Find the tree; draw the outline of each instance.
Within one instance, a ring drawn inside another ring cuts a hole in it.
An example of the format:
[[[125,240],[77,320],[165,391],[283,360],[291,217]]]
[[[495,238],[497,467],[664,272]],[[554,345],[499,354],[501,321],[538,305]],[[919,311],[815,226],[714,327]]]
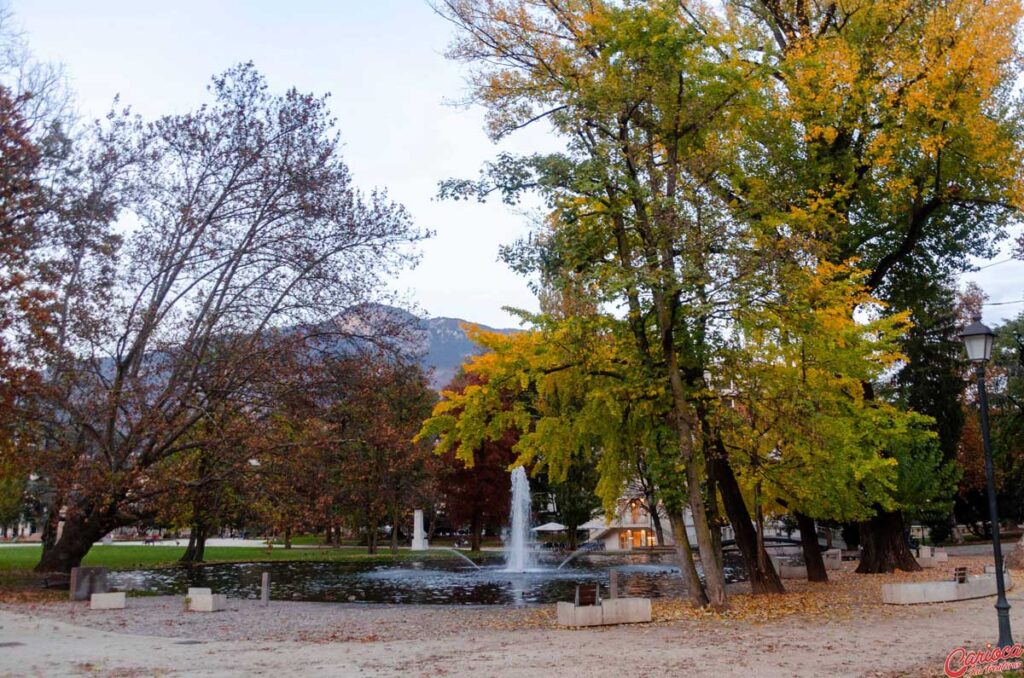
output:
[[[508,336],[469,328],[469,336],[488,351],[464,364],[463,371],[479,380],[458,392],[446,392],[421,430],[419,438],[437,438],[436,452],[450,454],[471,463],[473,452],[487,442],[513,435],[515,462],[532,469],[533,476],[544,475],[550,484],[564,483],[576,467],[597,467],[596,493],[609,513],[614,511],[627,484],[635,480],[636,453],[672,438],[671,429],[664,424],[668,405],[664,391],[651,390],[641,373],[625,360],[607,330],[614,323],[607,318],[582,316],[548,324],[543,316],[535,316],[540,328]],[[707,604],[686,539],[677,546],[685,552],[681,565],[693,602]],[[652,474],[656,482],[672,480],[668,487],[686,488],[679,483],[678,459],[669,443],[656,458],[666,460],[667,472]],[[674,526],[681,528],[683,500],[672,507]],[[681,495],[669,493],[669,501]]]
[[[0,461],[7,467],[13,467],[17,448],[21,447],[25,438],[26,408],[28,392],[40,385],[38,342],[47,319],[44,293],[35,282],[36,262],[32,254],[41,238],[36,221],[36,214],[42,202],[42,190],[38,183],[39,152],[28,136],[28,127],[21,114],[19,101],[6,87],[0,86],[0,452]]]
[[[344,505],[365,531],[370,554],[376,552],[379,529],[389,520],[391,527],[391,550],[396,552],[398,533],[409,505],[418,494],[419,485],[426,481],[430,451],[425,444],[412,441],[421,423],[428,416],[436,398],[427,385],[426,377],[418,365],[379,358],[369,361],[351,358],[333,363],[331,368],[332,382],[329,387],[329,406],[323,418],[329,429],[328,440],[335,455],[334,469]]]
[[[513,448],[517,438],[511,429],[496,439],[480,441],[469,459],[451,449],[440,455],[443,463],[442,480],[445,507],[453,525],[468,525],[470,533],[470,548],[474,551],[480,551],[483,532],[488,525],[501,526],[507,518],[511,499],[510,492],[509,468],[517,458]],[[481,376],[460,372],[442,391],[442,398],[449,398],[453,394],[464,394],[468,388],[481,385],[484,381]]]
[[[759,121],[762,133],[754,136],[759,162],[742,164],[738,179],[726,183],[741,210],[760,210],[764,202],[832,213],[829,229],[815,236],[831,244],[833,262],[858,256],[869,290],[898,310],[912,309],[903,286],[908,271],[926,270],[943,279],[967,268],[969,254],[985,254],[1020,208],[1019,173],[1021,153],[1020,110],[1010,94],[1017,77],[1016,34],[1021,9],[1017,1],[938,3],[911,0],[895,2],[857,2],[850,4],[735,3],[737,21],[757,32],[757,60],[770,66],[777,95]],[[871,555],[862,559],[859,572],[881,572],[917,568],[903,538],[903,515],[882,509],[862,525],[861,541]]]
[[[693,518],[708,599],[716,608],[725,606],[724,575],[707,518],[701,471],[699,394],[707,390],[703,377],[714,335],[710,322],[719,305],[737,302],[736,287],[716,296],[714,278],[742,279],[747,269],[734,255],[749,248],[739,247],[717,257],[710,243],[738,243],[727,235],[733,224],[718,219],[717,197],[707,190],[706,174],[739,118],[755,100],[757,91],[741,85],[746,79],[739,61],[707,59],[720,35],[706,41],[696,29],[679,22],[676,4],[552,3],[450,1],[442,9],[461,30],[451,54],[474,63],[476,95],[488,106],[491,132],[497,137],[544,116],[568,142],[567,154],[521,160],[501,158],[479,183],[450,183],[442,187],[450,194],[484,195],[497,189],[513,200],[521,189],[539,187],[552,207],[550,231],[539,246],[518,254],[520,267],[537,261],[551,265],[544,273],[563,286],[575,285],[593,295],[596,303],[625,308],[633,361],[648,377],[648,389],[661,390],[669,400],[664,422],[675,432],[674,452],[684,473],[687,501]]]
[[[796,514],[805,543],[805,560],[819,565],[817,578],[824,574],[812,519],[859,520],[872,516],[878,504],[890,511],[898,507],[895,489],[901,469],[891,455],[929,440],[928,419],[879,399],[865,397],[862,384],[874,382],[902,358],[896,346],[906,326],[906,314],[883,316],[861,282],[865,274],[823,262],[813,270],[790,270],[780,296],[741,310],[737,317],[734,345],[721,368],[725,398],[718,401],[716,426],[739,480],[754,507],[759,534],[763,507],[781,506]],[[867,317],[855,321],[855,308]]]
[[[386,345],[396,335],[366,303],[379,297],[382,279],[413,260],[409,247],[422,237],[403,210],[380,191],[365,196],[353,187],[347,167],[342,162],[324,99],[292,91],[274,96],[250,63],[212,79],[213,103],[189,114],[166,116],[148,124],[131,117],[116,117],[100,132],[109,151],[103,158],[119,167],[122,216],[138,223],[112,273],[117,294],[103,310],[102,323],[67,324],[67,351],[56,354],[50,367],[56,395],[49,407],[50,426],[37,461],[65,506],[65,525],[59,541],[45,547],[38,571],[65,571],[78,564],[95,540],[116,527],[138,521],[148,510],[146,502],[167,489],[149,482],[150,471],[173,456],[196,449],[195,428],[212,412],[244,411],[258,394],[256,376],[278,349],[267,337],[284,332],[311,351],[329,335],[350,342],[371,337]],[[66,299],[76,300],[74,285]]]
[[[3,536],[7,536],[8,527],[17,522],[25,512],[28,475],[24,470],[13,465],[4,454],[0,459],[0,502],[0,527],[3,531]]]
[[[554,236],[511,252],[514,265],[558,269],[602,303],[623,308],[639,354],[671,390],[671,422],[677,435],[710,596],[716,607],[725,604],[711,537],[703,514],[716,504],[701,493],[703,443],[702,380],[727,332],[719,319],[773,286],[760,273],[772,273],[775,261],[857,261],[869,292],[888,302],[900,272],[917,267],[948,275],[964,269],[970,254],[985,253],[1019,209],[1020,112],[1010,98],[1016,72],[1015,33],[1020,9],[1015,1],[936,4],[920,0],[849,3],[725,3],[723,9],[666,2],[642,3],[449,0],[438,8],[461,29],[450,54],[474,64],[473,93],[489,110],[488,127],[496,138],[543,118],[566,140],[566,153],[521,159],[501,155],[478,182],[454,181],[442,185],[444,195],[483,197],[495,191],[512,201],[525,189],[539,189],[551,207]],[[880,505],[861,527],[869,555],[860,568],[869,572],[918,567],[902,539],[903,515]],[[729,493],[734,515],[746,509]],[[726,458],[722,468],[726,480],[732,470]]]

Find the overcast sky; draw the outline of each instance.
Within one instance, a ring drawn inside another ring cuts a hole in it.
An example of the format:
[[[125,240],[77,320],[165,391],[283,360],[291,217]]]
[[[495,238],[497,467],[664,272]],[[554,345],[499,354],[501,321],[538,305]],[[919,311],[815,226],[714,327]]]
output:
[[[188,110],[205,100],[208,78],[241,61],[253,60],[276,91],[294,86],[304,91],[332,93],[331,104],[345,145],[344,156],[361,188],[384,187],[410,210],[419,225],[438,233],[423,246],[423,263],[396,283],[428,315],[458,317],[499,327],[515,324],[501,306],[536,308],[525,281],[497,262],[498,247],[528,232],[528,217],[497,204],[434,201],[439,179],[475,176],[481,164],[499,150],[484,135],[481,110],[446,106],[466,93],[461,68],[442,57],[452,29],[421,0],[175,0],[168,2],[133,0],[7,0],[37,57],[66,64],[82,113],[95,118],[108,110],[115,94],[145,116]],[[998,264],[971,275],[995,302],[1024,299],[1024,262]],[[523,152],[554,147],[541,127],[505,142],[500,148]],[[1024,310],[1024,303],[986,307],[986,321],[995,322]]]

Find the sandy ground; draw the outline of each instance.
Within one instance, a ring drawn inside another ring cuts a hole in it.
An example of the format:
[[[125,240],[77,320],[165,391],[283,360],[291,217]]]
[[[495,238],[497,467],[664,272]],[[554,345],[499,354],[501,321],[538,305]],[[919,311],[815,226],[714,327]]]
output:
[[[211,676],[271,675],[388,676],[617,676],[645,675],[777,677],[802,676],[941,676],[944,656],[955,647],[982,648],[997,637],[993,599],[913,607],[882,606],[875,596],[885,577],[865,577],[844,573],[829,585],[790,585],[796,594],[773,598],[776,609],[824,597],[838,602],[761,622],[754,618],[694,618],[679,613],[680,604],[664,601],[655,608],[656,623],[583,630],[554,628],[550,607],[522,609],[474,607],[390,606],[275,602],[265,609],[255,601],[230,601],[228,611],[210,614],[184,612],[181,597],[131,598],[125,611],[92,612],[85,603],[25,602],[0,604],[0,675],[23,676],[101,675],[110,676],[188,675]],[[1011,619],[1019,634],[1024,633],[1024,584],[1010,594]],[[929,578],[941,578],[943,573],[932,571]]]

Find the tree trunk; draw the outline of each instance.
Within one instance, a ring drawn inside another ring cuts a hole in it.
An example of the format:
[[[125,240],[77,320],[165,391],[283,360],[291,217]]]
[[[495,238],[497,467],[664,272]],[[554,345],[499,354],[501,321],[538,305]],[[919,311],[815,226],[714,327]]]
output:
[[[44,552],[34,571],[42,573],[70,573],[71,569],[79,566],[93,544],[118,525],[106,525],[103,521],[95,519],[90,522],[77,517],[66,521],[60,537],[49,550]]]
[[[905,571],[920,571],[921,568],[910,551],[905,538],[903,517],[900,511],[890,512],[881,511],[872,518],[860,524],[860,538],[862,549],[861,560],[856,572],[861,574],[890,573],[897,569]]]
[[[658,500],[657,495],[653,487],[653,483],[647,476],[646,467],[638,464],[639,472],[645,475],[645,479],[643,484],[644,492],[644,499],[651,518],[657,541],[658,546],[664,546],[665,542],[663,528],[658,508]]]
[[[179,562],[191,562],[195,551],[195,549],[197,530],[192,526],[185,552],[179,560]]]
[[[733,528],[736,543],[746,567],[752,590],[754,594],[784,593],[785,589],[769,557],[759,558],[757,547],[757,536],[754,531],[750,515],[732,469],[720,451],[713,460],[715,475],[728,519]],[[764,569],[760,565],[761,561],[765,563]]]
[[[1024,536],[1022,536],[1010,553],[1004,557],[1004,562],[1007,568],[1014,569],[1024,569]]]
[[[200,563],[204,561],[205,545],[208,535],[208,527],[202,522],[193,524],[190,532],[189,543],[184,554],[178,561],[184,563]]]
[[[398,553],[399,533],[399,508],[397,504],[392,507],[392,526],[390,544],[390,551],[393,555]]]
[[[482,542],[483,520],[479,511],[474,511],[471,520],[471,551],[478,552],[481,550]]]
[[[284,531],[284,549],[292,549],[292,533],[291,524],[285,526]]]
[[[721,525],[719,521],[717,489],[714,475],[715,467],[713,463],[708,463],[706,467],[707,469],[707,482],[706,486],[707,494],[706,504],[708,507],[708,518],[712,543],[712,549],[717,559],[719,567],[723,567],[722,534]]]
[[[57,529],[60,519],[60,506],[55,503],[48,506],[46,516],[41,535],[42,549],[44,555],[53,547],[57,540]]]
[[[697,552],[700,557],[700,564],[705,574],[705,590],[708,596],[708,602],[714,609],[724,609],[727,605],[725,593],[725,576],[722,572],[722,564],[714,550],[711,537],[711,528],[708,524],[708,517],[700,490],[700,478],[697,471],[696,460],[691,459],[686,462],[686,491],[689,496],[690,513],[693,518],[693,530],[697,537]]]
[[[801,541],[808,580],[814,582],[828,582],[828,577],[815,529],[815,521],[808,516],[799,512],[793,512],[801,534]]]
[[[574,526],[567,526],[567,547],[570,552],[575,551],[578,547],[578,541],[577,537],[578,531],[578,526],[572,525]]]
[[[377,553],[377,526],[375,522],[373,522],[368,526],[367,541],[367,552],[372,555]]]
[[[196,556],[194,562],[199,563],[204,562],[205,558],[205,547],[208,536],[208,530],[204,530],[202,534],[197,538],[196,545]]]
[[[687,596],[694,607],[702,607],[708,605],[708,599],[695,566],[693,553],[688,538],[683,514],[673,515],[669,518],[675,543],[675,547],[682,574],[687,590]]]
[[[692,458],[686,461],[688,501],[691,512],[697,539],[700,558],[705,577],[705,589],[709,605],[716,610],[721,610],[727,607],[724,575],[718,555],[714,551],[707,519],[704,500],[700,486],[700,480],[696,460]]]
[[[664,530],[656,502],[651,509],[651,516],[656,536],[658,546],[665,546]]]

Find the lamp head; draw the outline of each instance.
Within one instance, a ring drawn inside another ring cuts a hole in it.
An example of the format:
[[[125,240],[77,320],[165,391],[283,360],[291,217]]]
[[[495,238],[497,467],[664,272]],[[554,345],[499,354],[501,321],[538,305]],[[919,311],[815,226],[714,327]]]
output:
[[[990,328],[981,323],[981,316],[975,316],[971,324],[966,327],[960,335],[964,343],[967,354],[968,360],[974,363],[982,363],[988,361],[991,357],[993,341],[995,334]]]

